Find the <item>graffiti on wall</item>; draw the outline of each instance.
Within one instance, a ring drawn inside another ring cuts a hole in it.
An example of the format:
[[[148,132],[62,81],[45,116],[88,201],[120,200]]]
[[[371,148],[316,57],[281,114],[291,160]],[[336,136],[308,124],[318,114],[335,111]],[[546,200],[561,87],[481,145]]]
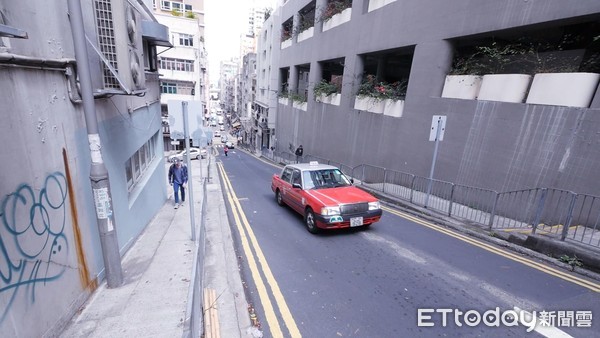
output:
[[[66,203],[67,199],[67,186],[65,176],[58,171],[46,177],[43,185],[39,190],[27,184],[20,184],[15,191],[4,196],[0,206],[0,297],[4,299],[0,308],[0,323],[2,323],[18,296],[23,297],[26,302],[34,304],[37,289],[57,280],[62,276],[68,265],[68,242],[64,232],[67,213]]]

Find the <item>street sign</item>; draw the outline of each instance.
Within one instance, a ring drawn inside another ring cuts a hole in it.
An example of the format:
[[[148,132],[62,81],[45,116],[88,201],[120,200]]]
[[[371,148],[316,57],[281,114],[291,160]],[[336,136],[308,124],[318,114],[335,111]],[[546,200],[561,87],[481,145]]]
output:
[[[434,115],[432,118],[432,122],[430,132],[429,141],[434,141],[438,140],[441,141],[443,140],[446,122],[446,116],[440,115]]]
[[[171,139],[176,140],[184,139],[184,130],[182,100],[169,100],[167,103],[169,116],[168,118],[169,122]],[[188,126],[190,134],[192,134],[202,126],[203,116],[203,107],[201,101],[188,101]]]

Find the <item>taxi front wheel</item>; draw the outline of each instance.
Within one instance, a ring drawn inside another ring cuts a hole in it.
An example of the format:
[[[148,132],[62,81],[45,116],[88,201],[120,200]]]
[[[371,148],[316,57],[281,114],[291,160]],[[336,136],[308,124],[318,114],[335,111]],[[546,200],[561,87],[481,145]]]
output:
[[[307,229],[310,233],[315,234],[319,232],[319,228],[317,227],[315,218],[314,213],[309,207],[306,211],[305,216],[305,222]]]

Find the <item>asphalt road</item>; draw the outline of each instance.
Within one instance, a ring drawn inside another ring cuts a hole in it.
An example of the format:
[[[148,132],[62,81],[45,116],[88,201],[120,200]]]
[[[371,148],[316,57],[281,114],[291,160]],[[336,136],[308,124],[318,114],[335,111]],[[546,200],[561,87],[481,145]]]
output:
[[[246,283],[248,301],[253,305],[265,336],[308,337],[534,337],[570,335],[576,337],[600,337],[600,304],[600,284],[538,262],[419,219],[396,209],[385,207],[383,219],[366,230],[355,229],[312,235],[305,229],[302,218],[287,207],[278,207],[270,187],[271,177],[281,169],[234,148],[226,158],[221,150],[217,159],[230,220],[241,264],[242,278]],[[536,313],[537,323],[545,316],[554,328],[538,324],[537,331],[527,332],[533,320],[520,311],[518,320],[509,315],[516,308]],[[471,322],[463,314],[470,311]]]

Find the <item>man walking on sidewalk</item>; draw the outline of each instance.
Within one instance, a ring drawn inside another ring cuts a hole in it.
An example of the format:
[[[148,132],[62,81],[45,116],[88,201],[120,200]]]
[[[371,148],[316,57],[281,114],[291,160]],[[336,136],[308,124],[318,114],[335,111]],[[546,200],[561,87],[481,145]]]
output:
[[[174,197],[175,203],[174,207],[176,210],[179,206],[179,191],[181,191],[181,205],[185,200],[185,187],[187,183],[188,179],[188,175],[187,166],[183,165],[180,160],[176,158],[174,162],[169,169],[168,177],[170,185],[172,185],[174,190]]]

